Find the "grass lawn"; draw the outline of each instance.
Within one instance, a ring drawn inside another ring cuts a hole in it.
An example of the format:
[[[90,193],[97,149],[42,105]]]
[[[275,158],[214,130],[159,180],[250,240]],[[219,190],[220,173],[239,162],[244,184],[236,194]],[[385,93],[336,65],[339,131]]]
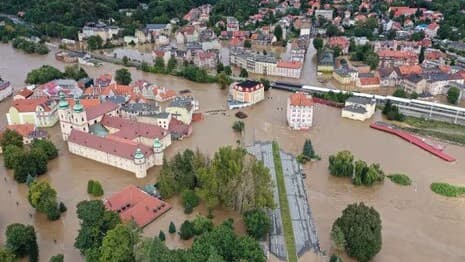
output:
[[[430,187],[432,191],[438,194],[449,197],[460,197],[464,195],[465,193],[465,187],[461,186],[457,186],[446,183],[438,182],[434,182],[436,183],[432,183]]]
[[[276,175],[279,198],[280,208],[282,220],[287,251],[288,253],[288,262],[297,262],[297,256],[291,218],[285,185],[281,159],[279,145],[274,141],[272,145],[274,162]]]
[[[403,174],[391,174],[386,176],[393,182],[397,184],[406,186],[411,185],[411,180],[407,175]]]

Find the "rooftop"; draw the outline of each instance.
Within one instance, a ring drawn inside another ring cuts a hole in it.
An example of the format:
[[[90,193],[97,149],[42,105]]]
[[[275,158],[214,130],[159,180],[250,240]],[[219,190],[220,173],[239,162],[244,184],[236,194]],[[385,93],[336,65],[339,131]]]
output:
[[[304,106],[308,107],[313,106],[313,100],[311,96],[300,92],[298,92],[293,94],[289,97],[289,101],[290,105],[295,106]]]

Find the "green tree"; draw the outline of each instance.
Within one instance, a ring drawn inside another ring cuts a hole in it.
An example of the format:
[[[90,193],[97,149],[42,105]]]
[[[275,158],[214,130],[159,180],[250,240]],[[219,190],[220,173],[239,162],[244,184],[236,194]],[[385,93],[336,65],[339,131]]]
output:
[[[240,73],[239,77],[244,78],[248,78],[248,71],[246,69],[242,68],[240,69]]]
[[[243,44],[243,47],[246,48],[251,48],[252,46],[251,41],[247,39],[246,39]]]
[[[127,66],[129,62],[129,58],[127,56],[123,56],[122,61],[124,66]]]
[[[419,58],[419,64],[422,64],[425,58],[425,49],[422,45],[420,52],[418,60]]]
[[[89,180],[87,184],[87,193],[89,194],[93,194],[94,182],[94,180]]]
[[[341,229],[338,225],[334,224],[330,235],[333,245],[338,251],[343,251],[345,250],[346,242],[343,231]]]
[[[150,72],[150,67],[147,62],[143,61],[145,62],[142,62],[140,66],[140,70],[142,70],[144,72]]]
[[[58,155],[58,150],[54,144],[51,141],[47,140],[40,140],[36,139],[32,142],[32,146],[33,150],[35,148],[41,150],[46,156],[48,160],[51,160],[57,157]]]
[[[159,234],[159,236],[158,236],[160,240],[161,242],[162,240],[162,242],[166,240],[166,237],[164,232],[162,231],[160,231]]]
[[[36,208],[36,210],[47,215],[50,220],[55,220],[59,218],[60,214],[56,197],[56,191],[45,181],[38,182],[33,182],[29,187],[28,196],[28,200],[32,207]]]
[[[378,212],[372,207],[367,207],[362,203],[349,204],[344,210],[341,217],[337,218],[332,227],[338,226],[341,230],[343,232],[346,243],[346,250],[348,255],[355,258],[359,261],[364,262],[368,261],[374,257],[381,249],[382,243],[381,228],[382,230],[381,220]]]
[[[232,127],[235,132],[242,133],[244,131],[245,127],[245,123],[242,121],[239,120],[234,122]]]
[[[178,193],[178,185],[175,179],[173,170],[169,162],[165,159],[164,158],[163,162],[158,183],[158,188],[162,197],[166,199],[172,197],[177,191]]]
[[[134,261],[133,247],[137,243],[138,239],[138,233],[133,231],[133,229],[129,225],[119,224],[114,228],[108,231],[106,235],[103,239],[101,248],[100,249],[100,262],[112,261],[119,262]]]
[[[43,174],[47,171],[47,157],[43,151],[38,149],[33,148],[29,152],[25,152],[18,154],[19,158],[14,161],[14,177],[17,182],[21,183],[25,183],[28,176],[35,176]]]
[[[69,66],[65,67],[65,71],[64,72],[63,77],[72,79],[77,80],[88,77],[88,75],[86,71],[83,68],[76,65],[72,65],[74,66]]]
[[[354,171],[355,169],[354,175],[352,179],[352,183],[355,185],[360,185],[363,183],[362,181],[365,177],[368,170],[368,167],[365,161],[361,160],[356,160],[354,166]]]
[[[16,257],[21,258],[29,255],[29,261],[33,262],[37,262],[39,253],[35,231],[33,226],[16,223],[8,226],[6,232],[6,245],[8,248]]]
[[[303,155],[310,159],[316,158],[317,156],[315,152],[312,144],[311,139],[306,139],[304,144],[303,151]]]
[[[49,262],[64,262],[64,256],[63,254],[60,254],[56,255],[52,257],[51,258]]]
[[[6,248],[2,247],[0,247],[0,261],[5,262],[14,262],[15,260],[15,256],[11,251]]]
[[[116,70],[115,75],[115,81],[119,84],[123,85],[127,85],[132,82],[131,74],[126,68],[123,68]]]
[[[194,190],[185,190],[184,192],[183,190],[182,196],[183,206],[184,206],[186,210],[188,206],[189,207],[193,208],[197,207],[200,201],[199,197],[197,195]],[[191,212],[187,212],[187,214],[189,213]]]
[[[218,74],[224,71],[224,67],[223,63],[219,62],[216,67],[217,73]]]
[[[23,149],[14,145],[9,145],[5,147],[1,147],[3,148],[3,156],[5,167],[9,169],[13,169],[18,166],[18,164],[22,158],[25,153]]]
[[[323,47],[323,39],[321,37],[317,37],[313,39],[313,44],[314,48],[318,50],[319,52]]]
[[[18,147],[18,148],[22,148],[23,146],[23,138],[20,134],[13,130],[11,130],[7,128],[3,133],[3,134],[0,140],[0,146],[4,149],[8,146],[10,145]]]
[[[279,24],[275,26],[274,31],[274,33],[273,31],[275,38],[276,36],[277,41],[279,41],[283,40],[283,32],[282,28]]]
[[[192,222],[194,233],[196,235],[200,235],[206,232],[210,232],[214,227],[212,220],[208,218],[201,216],[197,215],[195,219]]]
[[[393,96],[402,98],[406,98],[408,97],[407,94],[403,88],[397,88],[392,95]]]
[[[167,71],[170,73],[174,71],[175,70],[177,65],[177,61],[176,58],[172,57],[170,57],[170,59],[168,61],[167,67]]]
[[[103,46],[103,39],[99,36],[90,36],[87,40],[88,49],[92,51],[97,49],[101,49]]]
[[[43,65],[43,66],[37,69],[34,69],[30,72],[27,75],[25,82],[31,84],[44,84],[53,80],[62,78],[63,77],[63,73],[57,69],[51,66],[47,65]]]
[[[169,233],[171,234],[176,233],[176,228],[175,224],[171,221],[169,225]]]
[[[354,158],[351,152],[344,150],[346,151],[341,151],[339,152],[335,155],[331,155],[329,158],[329,166],[330,174],[336,176],[344,176],[351,177],[353,173],[354,169],[354,167],[353,162]]]
[[[341,258],[338,256],[333,254],[330,258],[330,262],[343,262],[342,258]]]
[[[377,68],[379,64],[379,56],[375,53],[371,53],[367,55],[365,60],[364,60],[370,67],[373,70]]]
[[[258,240],[264,238],[271,228],[271,220],[267,214],[262,210],[251,210],[247,211],[243,214],[246,227],[248,235]]]
[[[185,220],[183,224],[181,225],[179,234],[181,239],[186,240],[187,240],[193,237],[194,235],[194,229],[193,225],[190,221],[186,220]]]
[[[447,93],[447,99],[450,104],[457,104],[460,94],[460,89],[456,87],[450,87]]]
[[[226,75],[230,76],[232,74],[232,70],[230,66],[225,66],[224,69],[224,73],[225,71]]]
[[[260,81],[264,87],[264,91],[268,91],[270,89],[271,85],[270,81],[269,80],[265,78],[261,78]]]
[[[155,59],[154,68],[155,72],[158,73],[164,73],[165,69],[165,63],[163,57],[159,56],[158,55]]]
[[[220,72],[222,73],[217,74],[216,79],[217,77],[217,81],[221,89],[226,89],[231,84],[231,80],[228,75],[224,72]]]

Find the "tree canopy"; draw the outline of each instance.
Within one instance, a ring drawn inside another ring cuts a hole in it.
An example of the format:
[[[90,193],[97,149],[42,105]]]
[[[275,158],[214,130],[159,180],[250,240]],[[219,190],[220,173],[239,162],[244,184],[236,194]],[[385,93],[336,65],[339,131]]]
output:
[[[246,225],[248,235],[258,240],[264,238],[271,228],[271,220],[266,212],[258,209],[259,210],[250,210],[245,212],[243,216],[244,216],[244,221]]]
[[[455,87],[450,87],[447,93],[447,99],[450,104],[457,104],[459,97],[461,92],[459,88]]]
[[[32,182],[29,186],[28,196],[28,200],[32,207],[36,208],[36,210],[42,213],[46,214],[49,220],[56,220],[60,217],[60,213],[58,207],[57,198],[57,194],[55,190],[50,186],[50,184],[45,181],[41,181],[39,182]]]
[[[116,70],[115,75],[115,81],[119,84],[123,85],[127,85],[131,83],[132,79],[131,77],[131,73],[125,68],[121,68],[121,69]]]
[[[10,251],[14,253],[16,257],[21,258],[29,255],[29,261],[33,262],[37,262],[39,258],[39,252],[37,243],[36,234],[33,226],[16,223],[8,226],[6,232],[6,245]]]

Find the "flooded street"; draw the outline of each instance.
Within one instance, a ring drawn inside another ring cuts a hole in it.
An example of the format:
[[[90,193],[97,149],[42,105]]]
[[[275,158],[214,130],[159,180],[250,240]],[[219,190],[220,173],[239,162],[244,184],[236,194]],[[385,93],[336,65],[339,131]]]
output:
[[[449,145],[444,149],[458,160],[454,163],[447,163],[396,137],[368,128],[369,123],[363,123],[341,118],[339,109],[317,105],[315,109],[314,128],[308,132],[290,132],[286,126],[285,119],[286,100],[289,93],[273,90],[266,94],[266,101],[244,111],[250,116],[244,120],[246,128],[243,137],[233,133],[231,126],[235,119],[233,110],[214,114],[205,114],[205,120],[193,124],[193,135],[185,140],[174,142],[167,151],[168,157],[187,148],[196,149],[211,154],[223,145],[235,145],[238,138],[247,146],[255,140],[277,140],[284,151],[300,154],[305,138],[311,138],[316,151],[323,159],[305,167],[307,191],[320,238],[321,248],[330,254],[329,232],[333,222],[348,204],[359,201],[363,201],[375,207],[381,215],[383,226],[383,243],[381,251],[373,261],[465,261],[465,199],[450,199],[436,195],[429,188],[431,182],[442,181],[465,186],[465,148]],[[39,178],[49,181],[56,189],[59,199],[67,205],[68,211],[59,221],[50,222],[42,215],[36,214],[27,201],[27,185],[18,185],[13,179],[11,173],[0,167],[0,196],[2,200],[0,212],[0,244],[5,241],[4,235],[7,225],[15,222],[34,224],[38,235],[41,262],[58,253],[65,253],[65,261],[82,261],[79,251],[73,247],[79,224],[75,211],[77,202],[89,198],[86,192],[87,180],[94,179],[101,181],[107,197],[129,184],[142,185],[155,182],[160,168],[150,168],[146,179],[138,180],[130,173],[70,154],[61,138],[58,125],[48,131],[60,151],[59,158],[49,162],[49,172]],[[328,156],[344,149],[352,151],[356,159],[380,163],[386,173],[398,172],[408,174],[413,181],[413,186],[401,187],[387,180],[382,184],[369,188],[353,186],[348,179],[328,176]],[[221,90],[214,84],[199,84],[170,76],[147,74],[131,68],[132,80],[145,79],[175,90],[190,89],[199,101],[201,112],[226,109],[225,97],[227,91]],[[4,44],[0,44],[0,75],[18,89],[23,87],[26,74],[32,69],[48,64],[62,69],[67,65],[55,60],[53,52],[45,56],[31,56],[15,50]],[[144,229],[144,236],[157,236],[160,229],[167,233],[169,221],[174,221],[178,229],[185,217],[177,199],[170,199],[175,208]],[[234,216],[238,232],[245,232],[237,213],[222,210],[214,212],[216,222]],[[104,73],[113,73],[120,66],[105,63],[101,68],[85,68],[92,78]],[[0,103],[0,127],[6,124],[4,113],[8,110],[11,99]],[[190,244],[171,239],[176,237],[167,234],[167,244],[171,247],[182,247]],[[317,85],[314,72],[306,71],[303,82]],[[205,208],[199,207],[188,218],[193,218],[198,211],[206,215]],[[314,261],[314,256],[308,254],[300,261]],[[307,58],[305,71],[311,61]]]

